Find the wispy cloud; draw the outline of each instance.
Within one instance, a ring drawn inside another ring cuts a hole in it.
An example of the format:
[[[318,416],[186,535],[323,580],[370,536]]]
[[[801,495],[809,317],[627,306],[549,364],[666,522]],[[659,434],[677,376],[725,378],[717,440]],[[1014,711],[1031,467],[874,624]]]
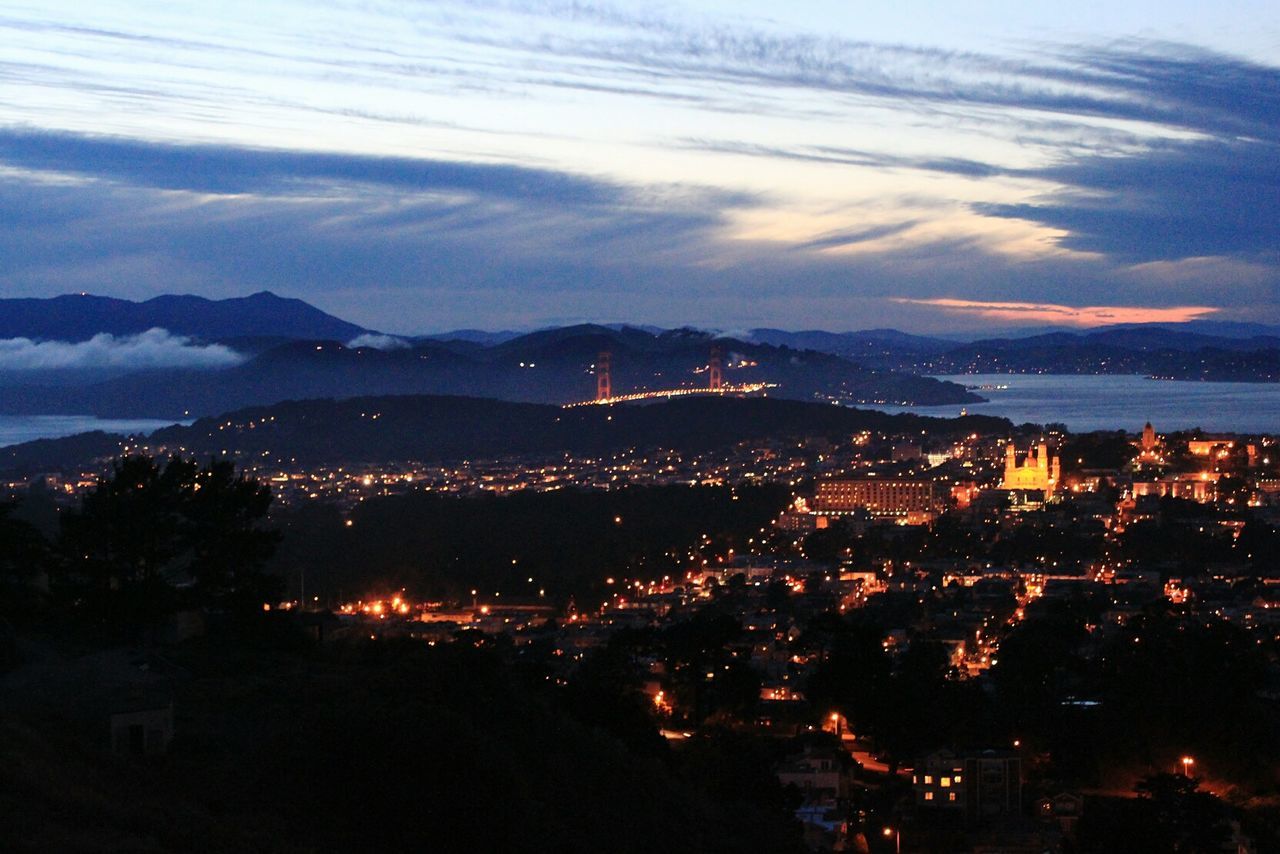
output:
[[[945,298],[922,299],[894,298],[893,302],[937,308],[950,313],[973,316],[995,321],[1031,324],[1056,324],[1088,327],[1115,324],[1162,323],[1179,323],[1207,317],[1218,312],[1219,308],[1203,306],[1182,306],[1164,307],[1142,306],[1073,306],[1045,303],[1019,302],[990,302]]]
[[[918,225],[918,219],[904,222],[887,224],[853,231],[832,233],[797,245],[796,249],[809,250],[823,250],[849,247],[900,234]]]
[[[379,350],[393,350],[410,348],[411,344],[406,340],[396,336],[374,333],[366,333],[356,337],[347,343],[347,347],[354,348],[366,347]]]
[[[104,333],[82,342],[36,341],[23,337],[0,340],[0,370],[15,371],[86,369],[125,369],[136,370],[166,368],[223,368],[239,364],[245,358],[228,347],[217,344],[198,344],[183,336],[175,336],[163,329],[155,328],[137,335],[119,337]]]
[[[467,192],[507,198],[540,199],[569,204],[589,204],[616,201],[624,191],[620,186],[560,172],[513,165],[314,152],[206,144],[168,144],[114,137],[0,128],[0,163],[16,169],[99,178],[142,187],[222,194],[303,195],[346,183],[369,185],[426,193]]]

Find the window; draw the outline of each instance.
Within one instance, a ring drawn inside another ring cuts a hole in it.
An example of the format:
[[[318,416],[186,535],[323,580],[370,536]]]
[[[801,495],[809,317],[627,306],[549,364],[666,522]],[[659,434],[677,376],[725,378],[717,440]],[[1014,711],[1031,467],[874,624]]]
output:
[[[930,791],[924,792],[924,798],[927,802],[933,800],[934,793]]]
[[[932,775],[924,775],[924,784],[928,785],[932,784]]]
[[[954,782],[959,785],[962,781],[962,777],[961,775],[957,775],[954,778]]]
[[[957,796],[955,792],[951,792],[950,794],[949,792],[949,800],[953,802],[957,800]]]
[[[948,777],[940,777],[940,784],[942,787],[947,788],[951,786],[951,779]]]

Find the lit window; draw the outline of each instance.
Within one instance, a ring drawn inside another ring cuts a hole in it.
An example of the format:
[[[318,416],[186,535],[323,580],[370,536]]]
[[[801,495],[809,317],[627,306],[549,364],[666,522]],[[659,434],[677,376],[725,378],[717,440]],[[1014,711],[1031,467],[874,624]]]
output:
[[[924,797],[925,801],[929,801],[933,800],[933,792],[925,792]]]
[[[927,785],[932,784],[932,776],[930,775],[925,775],[924,778],[924,783]]]
[[[949,800],[954,802],[957,798],[957,796],[955,792],[951,792],[950,794],[949,792]]]
[[[954,782],[959,785],[962,781],[962,778],[959,774],[954,777]]]
[[[946,787],[950,787],[951,781],[949,777],[941,777],[940,780],[940,785],[945,788]]]

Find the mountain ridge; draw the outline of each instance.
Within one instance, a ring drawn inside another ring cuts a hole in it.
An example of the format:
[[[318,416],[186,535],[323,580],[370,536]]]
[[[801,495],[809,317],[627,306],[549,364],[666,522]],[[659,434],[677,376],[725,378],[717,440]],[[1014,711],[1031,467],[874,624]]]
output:
[[[0,298],[0,339],[22,338],[76,342],[87,340],[98,334],[135,335],[157,327],[174,334],[206,340],[265,337],[350,339],[372,331],[330,315],[302,300],[277,296],[268,290],[249,295],[218,300],[190,294],[164,294],[141,302],[79,293],[48,298]]]

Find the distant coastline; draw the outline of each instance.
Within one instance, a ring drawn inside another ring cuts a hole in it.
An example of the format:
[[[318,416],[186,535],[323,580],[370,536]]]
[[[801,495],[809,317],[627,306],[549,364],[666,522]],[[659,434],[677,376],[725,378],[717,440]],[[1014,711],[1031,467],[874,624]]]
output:
[[[935,378],[981,389],[988,401],[964,405],[965,412],[1009,418],[1013,423],[1064,423],[1073,433],[1100,430],[1125,430],[1136,433],[1148,419],[1162,430],[1192,429],[1198,427],[1210,432],[1280,433],[1280,384],[1269,382],[1233,382],[1165,379],[1136,374],[993,373],[939,375]],[[955,416],[961,407],[949,406],[875,407],[892,413],[911,412],[924,415]]]

